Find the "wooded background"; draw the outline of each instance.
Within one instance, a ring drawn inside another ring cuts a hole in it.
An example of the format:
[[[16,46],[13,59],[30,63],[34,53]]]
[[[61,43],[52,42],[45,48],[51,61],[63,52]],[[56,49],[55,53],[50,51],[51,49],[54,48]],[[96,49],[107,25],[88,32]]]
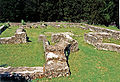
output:
[[[33,22],[40,21],[62,21],[79,22],[86,21],[90,24],[102,24],[107,26],[113,22],[118,26],[119,22],[118,19],[119,21],[119,0],[0,0],[0,21],[3,22],[8,22],[6,21],[15,22],[20,22],[22,19],[26,21],[35,21]]]

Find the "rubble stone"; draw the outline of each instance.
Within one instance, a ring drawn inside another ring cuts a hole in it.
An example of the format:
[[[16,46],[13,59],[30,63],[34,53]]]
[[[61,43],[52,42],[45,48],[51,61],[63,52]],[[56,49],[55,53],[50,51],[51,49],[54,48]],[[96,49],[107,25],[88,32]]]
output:
[[[46,46],[45,50],[46,48],[45,57],[46,61],[45,65],[44,69],[45,67],[45,76],[48,78],[58,77],[63,76],[69,76],[70,74],[70,69],[69,69],[65,53],[65,48],[69,45],[71,45],[67,42],[62,42],[62,44],[60,44],[60,43],[53,46],[54,45],[50,45]]]
[[[18,28],[16,31],[14,36],[8,37],[0,38],[0,44],[15,44],[26,43],[27,41],[27,35],[24,29],[22,28]]]
[[[40,34],[38,40],[39,42],[42,41],[47,41],[46,36],[41,34],[41,36]]]
[[[52,37],[52,42],[59,42],[63,40],[69,42],[71,45],[70,49],[72,52],[77,51],[78,51],[78,42],[71,37],[70,37],[69,33],[55,33],[57,34],[52,34],[51,39]]]
[[[29,76],[30,79],[42,78],[43,76],[44,78],[43,67],[11,67],[3,68],[5,67],[0,67],[0,71],[1,77],[0,75],[1,79],[3,76],[4,78],[7,73],[7,76],[11,77],[15,74],[19,74],[18,75],[26,78],[26,80]]]
[[[117,40],[120,39],[120,31],[112,30],[104,28],[102,28],[90,25],[86,24],[82,24],[86,26],[86,28],[90,30],[91,31],[99,32],[103,32],[106,33],[111,34],[111,37]]]
[[[85,33],[84,35],[84,39],[87,43],[91,44],[97,48],[97,49],[102,50],[106,50],[113,51],[120,52],[120,45],[115,44],[111,43],[102,43],[104,38],[108,38],[108,39],[112,37],[113,36],[109,33],[102,32],[104,33],[100,32],[95,33],[97,32],[94,33],[92,32],[89,33]]]

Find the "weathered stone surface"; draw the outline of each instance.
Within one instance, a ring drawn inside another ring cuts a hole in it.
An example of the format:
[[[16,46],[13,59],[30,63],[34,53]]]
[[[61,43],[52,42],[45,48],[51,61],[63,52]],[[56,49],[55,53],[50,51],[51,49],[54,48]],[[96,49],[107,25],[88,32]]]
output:
[[[31,26],[29,25],[23,25],[20,27],[27,28],[31,28]]]
[[[24,29],[22,28],[18,28],[16,31],[14,36],[8,37],[0,38],[0,44],[13,44],[26,43],[27,41],[27,35]]]
[[[120,52],[120,46],[119,48],[120,45],[115,44],[111,43],[102,43],[103,39],[106,38],[108,39],[113,38],[117,40],[119,40],[120,38],[120,31],[112,30],[104,28],[102,28],[90,25],[86,24],[82,24],[85,26],[87,26],[85,27],[91,31],[96,31],[94,32],[89,33],[85,34],[84,35],[84,39],[87,43],[91,44],[97,48],[97,49],[102,50],[107,50]]]
[[[44,38],[42,37],[47,38],[43,35],[40,36],[41,39],[39,40],[43,40],[44,48],[45,52],[45,56],[46,62],[44,67],[44,71],[45,77],[50,78],[64,76],[69,76],[70,74],[70,70],[67,63],[66,54],[65,56],[66,49],[65,51],[66,47],[69,47],[70,43],[69,43],[65,41],[60,42],[56,44],[53,46],[54,45],[49,45],[48,41],[43,39]]]
[[[91,32],[87,34],[84,34],[84,39],[87,43],[91,44],[97,48],[97,49],[102,50],[107,50],[120,52],[120,45],[115,44],[111,43],[102,43],[102,42],[104,38],[108,38],[108,39],[112,37],[112,35],[108,33],[104,33],[100,32],[96,33],[97,32],[93,33]]]
[[[44,28],[48,26],[46,23],[43,23],[39,26],[42,28]]]
[[[112,36],[111,37],[117,40],[120,39],[120,31],[112,30],[104,28],[102,28],[90,25],[86,24],[82,24],[86,26],[86,28],[92,31],[99,32],[103,32],[108,33]]]
[[[34,28],[38,28],[38,25],[33,25],[30,27]]]
[[[11,67],[3,68],[5,67],[0,67],[0,71],[1,77],[4,77],[6,74],[10,76],[8,77],[12,77],[13,74],[19,74],[17,75],[22,76],[26,78],[27,79],[28,78],[33,79],[40,78],[44,77],[43,68],[44,67]]]
[[[25,28],[21,27],[17,29],[15,33],[24,32],[26,31],[23,29]]]
[[[41,36],[40,34],[38,40],[39,42],[42,41],[47,41],[46,36],[41,34]]]
[[[10,26],[21,26],[21,23],[14,23],[10,22]]]
[[[16,39],[15,43],[26,43],[27,41],[27,36],[25,32],[20,32],[15,34]]]
[[[61,43],[63,44],[60,43],[53,46],[51,45],[46,46],[45,50],[46,48],[45,57],[46,61],[44,69],[45,69],[45,76],[48,78],[58,77],[63,76],[69,76],[70,74],[70,69],[69,69],[65,53],[65,48],[69,45],[71,45],[69,43],[64,41],[64,42]]]
[[[38,39],[39,43],[41,40],[43,43],[44,52],[46,52],[46,47],[51,44],[49,42],[46,38],[48,38],[46,36],[41,34],[41,36],[40,34]]]
[[[95,45],[97,49],[102,50],[106,50],[113,51],[120,52],[120,45],[115,44],[111,43],[97,43],[97,45]]]
[[[94,45],[96,45],[98,43],[102,43],[103,39],[103,38],[107,38],[111,37],[111,35],[107,33],[97,32],[99,33],[95,32],[91,32],[89,33],[85,33],[84,36],[84,40],[88,43]]]
[[[52,37],[52,42],[59,42],[63,40],[69,42],[71,45],[70,49],[72,52],[77,51],[78,51],[78,42],[71,37],[70,38],[70,34],[68,33],[55,33],[57,34],[52,34],[51,39]]]

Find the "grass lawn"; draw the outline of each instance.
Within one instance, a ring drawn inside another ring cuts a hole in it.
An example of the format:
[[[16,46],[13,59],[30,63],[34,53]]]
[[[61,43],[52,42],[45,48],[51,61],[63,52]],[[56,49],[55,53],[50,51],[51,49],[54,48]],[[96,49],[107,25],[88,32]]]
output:
[[[118,27],[112,26],[107,27],[104,25],[92,25],[95,26],[100,27],[108,29],[120,31],[120,29],[116,28]]]
[[[4,23],[0,23],[0,26],[4,25]]]
[[[45,78],[33,80],[31,81],[36,82],[42,82],[40,81],[46,82],[44,81],[51,82],[91,82],[119,82],[120,80],[120,53],[109,51],[98,50],[96,49],[91,45],[87,44],[84,40],[84,33],[88,33],[90,31],[86,30],[83,30],[79,28],[69,28],[71,27],[65,28],[56,28],[48,26],[45,30],[45,28],[36,28],[26,29],[27,34],[30,39],[33,42],[29,42],[25,44],[1,44],[0,47],[0,65],[6,64],[9,66],[17,67],[22,66],[31,66],[29,67],[36,66],[43,66],[43,65],[45,62],[44,56],[43,45],[41,41],[39,44],[38,40],[38,36],[41,34],[45,34],[46,35],[48,40],[51,40],[50,32],[55,32],[53,33],[62,32],[71,32],[75,34],[76,35],[81,35],[79,36],[73,36],[73,38],[77,40],[79,44],[79,49],[81,49],[77,52],[71,53],[69,57],[69,62],[71,74],[69,77],[64,77],[49,79]],[[8,30],[7,32],[8,28],[0,37],[12,35],[9,31]],[[16,31],[12,31],[12,29],[14,30],[19,27],[11,27],[10,31],[14,33]]]
[[[17,30],[18,26],[12,26],[8,28],[4,31],[2,33],[0,36],[0,38],[5,37],[10,37],[14,35],[16,30]]]

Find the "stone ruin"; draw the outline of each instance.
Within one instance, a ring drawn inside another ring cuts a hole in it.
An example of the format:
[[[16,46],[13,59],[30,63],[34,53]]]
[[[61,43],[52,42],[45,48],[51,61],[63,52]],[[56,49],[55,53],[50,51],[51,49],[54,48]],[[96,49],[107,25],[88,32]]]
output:
[[[24,29],[20,27],[20,28],[17,29],[14,36],[8,37],[0,38],[0,44],[15,44],[26,43],[27,41],[27,35]]]
[[[47,25],[47,24],[39,22],[35,23],[34,22],[32,23],[27,23],[24,25],[23,25],[20,23],[10,23],[11,26],[20,26],[24,28],[38,28],[39,25],[41,28],[45,28]]]
[[[117,39],[115,40],[119,40],[120,38],[120,31],[112,30],[104,28],[102,28],[90,25],[86,24],[82,24],[85,25],[86,28],[91,31],[96,32],[100,32],[101,33],[102,32],[110,34],[112,38]]]
[[[70,74],[70,70],[68,62],[68,57],[70,53],[71,50],[73,52],[78,51],[78,42],[71,37],[69,36],[74,34],[72,34],[67,32],[65,33],[60,33],[52,34],[51,39],[52,37],[52,42],[56,42],[56,44],[54,45],[50,45],[49,41],[47,40],[45,35],[40,35],[39,37],[39,41],[43,41],[43,45],[45,53],[45,57],[46,61],[44,68],[44,71],[45,77],[50,78],[64,76],[69,76]]]
[[[44,48],[46,49],[45,56],[46,62],[44,67],[45,71],[44,69],[45,75],[48,79],[49,78],[57,77],[64,76],[69,76],[70,74],[70,69],[69,68],[67,59],[65,53],[66,52],[65,49],[69,44],[70,46],[70,44],[66,42],[62,42],[62,44],[57,45],[59,44],[57,44],[53,46],[52,45],[48,45]]]
[[[73,37],[73,34],[67,32],[65,33],[60,33],[52,34],[51,39],[52,37],[52,42],[59,42],[64,40],[65,41],[71,44],[70,49],[70,51],[74,52],[79,50],[78,47],[78,42],[69,35],[72,35]]]
[[[23,25],[20,23],[10,23],[11,26],[21,26],[25,28],[38,28],[39,25],[41,29],[42,28],[46,28],[48,26],[52,26],[57,28],[62,27],[66,27],[64,28],[69,27],[77,27],[78,26],[79,28],[80,24],[81,23],[70,23],[56,22],[39,22],[35,23],[37,22],[33,22],[31,23],[27,23],[24,25]]]
[[[55,41],[53,40],[57,39],[56,40],[58,39],[59,40],[59,42],[58,42],[54,45],[50,45],[49,41],[47,40],[45,35],[40,35],[38,39],[39,43],[41,41],[43,41],[44,52],[45,54],[45,59],[46,61],[44,66],[42,67],[11,67],[3,68],[5,67],[0,67],[0,77],[4,79],[5,78],[13,78],[13,77],[18,79],[25,78],[23,79],[28,80],[33,79],[46,77],[47,78],[51,78],[63,76],[69,76],[71,74],[68,62],[68,57],[70,53],[70,51],[74,51],[78,50],[78,45],[76,45],[77,49],[76,48],[72,48],[69,46],[74,45],[79,43],[75,42],[77,43],[74,43],[74,39],[68,35],[66,34],[68,33],[61,33],[61,35],[59,34],[60,36],[62,35],[63,37],[59,37],[62,39],[60,41],[59,39],[60,38],[54,38],[52,35],[52,39],[54,43]],[[24,29],[20,28],[16,30],[16,33],[23,32],[25,32]],[[54,35],[56,35],[55,33]],[[68,37],[65,37],[66,36]],[[64,39],[65,38],[67,39]]]
[[[39,42],[40,40],[43,41],[43,45],[45,53],[45,58],[46,62],[44,66],[44,71],[45,77],[50,78],[64,76],[68,76],[70,75],[70,71],[68,63],[68,59],[66,57],[66,52],[69,51],[69,48],[71,44],[66,41],[62,40],[62,41],[57,43],[54,45],[50,45],[50,44],[47,40],[45,35],[40,35],[39,38]]]
[[[43,71],[43,67],[11,67],[3,68],[5,67],[0,67],[0,76],[1,80],[6,80],[4,79],[8,80],[12,79],[10,80],[14,79],[13,80],[21,81],[22,79],[25,80],[29,80],[33,79],[40,78],[44,77]]]
[[[39,42],[42,41],[43,41],[43,45],[45,58],[46,61],[44,66],[42,67],[14,67],[16,68],[11,67],[5,68],[1,67],[0,70],[0,77],[3,77],[3,79],[6,74],[7,76],[8,77],[16,76],[13,74],[17,74],[19,78],[21,76],[27,79],[32,79],[41,78],[45,77],[50,78],[64,76],[68,76],[71,74],[68,62],[68,57],[71,51],[72,52],[78,51],[78,42],[70,36],[73,36],[73,34],[66,32],[68,33],[57,33],[52,34],[51,38],[55,45],[50,45],[49,41],[47,40],[45,35],[40,35],[39,38]],[[85,24],[82,24],[85,26],[80,26],[80,24],[79,23],[73,24],[72,23],[68,25],[71,27],[76,26],[76,27],[81,28],[85,30],[88,30],[93,31],[95,32],[85,33],[84,35],[84,39],[87,43],[91,44],[97,48],[98,49],[103,50],[107,50],[120,52],[120,45],[118,45],[110,43],[102,43],[104,38],[113,38],[117,40],[120,39],[120,32],[118,31],[102,28],[97,27]],[[0,43],[26,43],[27,38],[26,40],[27,35],[24,29],[24,28],[28,28],[26,26],[22,26],[22,28],[18,28],[16,31],[15,35],[11,37],[5,38],[0,38]],[[48,21],[47,25],[56,25],[53,23],[49,23]],[[59,25],[56,26],[60,27],[59,24],[61,24],[62,23],[56,23]],[[34,23],[31,25],[37,25],[40,23],[34,24]],[[26,24],[29,26],[32,26],[28,24]],[[45,27],[45,25],[42,26]],[[64,27],[66,27],[65,25]]]
[[[120,31],[118,31],[102,28],[93,26],[85,24],[84,24],[86,27],[87,28],[91,31],[92,31],[94,32],[86,33],[84,35],[84,39],[87,43],[91,44],[97,48],[99,50],[106,50],[120,52],[120,45],[115,44],[111,43],[103,43],[103,39],[107,39],[114,38],[115,40],[119,40],[120,38]]]

